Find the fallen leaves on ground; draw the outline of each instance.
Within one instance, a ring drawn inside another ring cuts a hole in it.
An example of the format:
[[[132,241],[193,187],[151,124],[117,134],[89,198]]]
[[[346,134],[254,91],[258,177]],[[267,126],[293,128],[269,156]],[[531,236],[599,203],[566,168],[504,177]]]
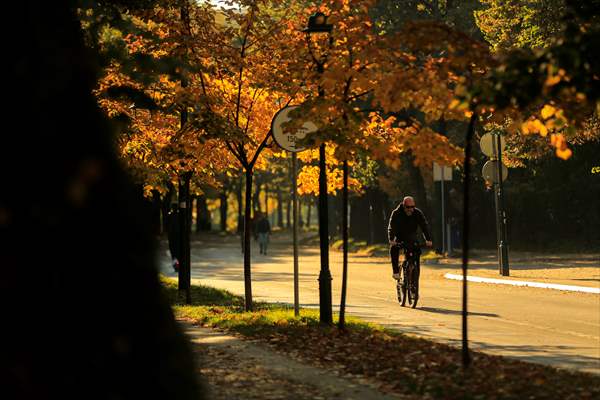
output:
[[[354,382],[370,383],[384,392],[399,395],[403,398],[456,400],[537,399],[585,400],[600,399],[600,376],[571,370],[558,369],[548,366],[471,351],[472,365],[465,371],[461,366],[461,350],[450,346],[408,336],[359,321],[352,322],[349,318],[345,330],[319,324],[318,312],[303,309],[299,317],[294,317],[292,310],[281,305],[264,303],[255,303],[254,312],[243,312],[242,299],[222,291],[205,295],[208,290],[216,290],[193,285],[192,296],[195,304],[191,306],[175,305],[175,312],[178,317],[187,319],[196,323],[223,329],[252,341],[262,342],[291,357],[322,368],[334,374],[349,378]],[[176,286],[174,282],[164,281],[165,287],[172,301],[176,298]]]
[[[217,400],[251,399],[272,400],[280,399],[285,400],[310,400],[319,398],[320,394],[319,390],[312,386],[295,381],[291,381],[278,376],[251,359],[238,357],[230,352],[221,351],[209,346],[193,346],[202,367],[199,370],[204,380],[209,392],[210,399]]]
[[[278,324],[251,331],[245,330],[243,336],[259,340],[292,357],[361,382],[375,384],[381,391],[421,399],[487,399],[565,399],[590,400],[600,398],[600,377],[590,374],[558,369],[542,365],[471,351],[472,360],[471,367],[465,371],[461,366],[461,353],[459,349],[425,340],[387,332],[360,328],[341,331],[336,328],[307,324]]]

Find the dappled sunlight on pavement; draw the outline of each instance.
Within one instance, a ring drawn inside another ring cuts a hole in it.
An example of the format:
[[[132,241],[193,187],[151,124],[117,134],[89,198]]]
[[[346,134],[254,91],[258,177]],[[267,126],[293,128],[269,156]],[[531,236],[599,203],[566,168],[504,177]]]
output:
[[[474,345],[489,353],[503,355],[570,368],[600,373],[600,296],[587,293],[563,292],[555,290],[477,283],[469,283],[469,336]],[[408,333],[440,342],[454,344],[461,339],[461,282],[444,279],[444,273],[456,272],[459,265],[456,259],[441,260],[437,265],[426,262],[422,264],[420,297],[417,309],[403,308],[397,302],[394,282],[391,277],[391,267],[386,257],[356,257],[351,254],[349,260],[349,278],[347,304],[347,313]],[[225,289],[239,295],[244,295],[243,259],[240,248],[239,237],[221,237],[217,235],[201,235],[194,238],[192,254],[192,277],[195,282]],[[268,256],[260,255],[254,241],[252,256],[252,288],[253,300],[293,304],[293,268],[291,242],[282,233],[270,243]],[[523,279],[521,273],[538,276],[550,280],[557,274],[570,272],[568,283],[583,285],[583,279],[589,279],[588,285],[594,285],[598,269],[594,267],[594,257],[582,257],[585,268],[569,266],[576,257],[572,256],[562,261],[552,258],[552,263],[568,265],[563,268],[542,268],[543,264],[523,263],[524,269],[513,268],[511,274],[513,279]],[[299,266],[300,306],[318,308],[319,288],[318,280],[320,265],[318,246],[300,246]],[[342,254],[336,251],[330,251],[333,311],[339,310]],[[477,254],[470,274],[498,276],[496,260]],[[170,266],[165,254],[161,253],[163,270],[169,271]],[[521,258],[515,257],[514,265],[518,266]]]

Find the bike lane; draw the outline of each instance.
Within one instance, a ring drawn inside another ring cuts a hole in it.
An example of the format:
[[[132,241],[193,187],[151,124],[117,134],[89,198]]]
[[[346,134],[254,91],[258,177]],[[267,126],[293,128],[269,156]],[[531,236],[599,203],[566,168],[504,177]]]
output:
[[[530,361],[591,372],[600,373],[600,296],[586,293],[568,293],[545,289],[476,283],[469,283],[469,338],[471,348]],[[386,258],[351,256],[349,262],[349,275],[347,312],[405,333],[459,346],[461,339],[461,311],[462,301],[461,282],[445,279],[444,274],[453,270],[444,265],[422,265],[420,297],[417,309],[400,307],[396,299],[395,284],[391,276],[391,266]],[[208,240],[194,242],[192,254],[192,278],[199,283],[229,290],[242,296],[244,292],[242,255],[237,241]],[[273,243],[268,256],[253,253],[252,278],[254,300],[293,303],[293,275],[291,247],[284,243]],[[300,248],[300,306],[318,308],[318,278],[320,266],[318,249],[314,246]],[[330,251],[334,311],[338,311],[341,286],[341,252]]]

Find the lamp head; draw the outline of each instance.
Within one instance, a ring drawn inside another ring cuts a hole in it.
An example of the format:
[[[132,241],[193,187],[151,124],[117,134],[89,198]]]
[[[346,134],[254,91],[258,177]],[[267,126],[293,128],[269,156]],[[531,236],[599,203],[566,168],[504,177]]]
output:
[[[328,16],[321,12],[317,12],[310,16],[308,22],[308,27],[302,31],[309,33],[317,33],[322,32],[331,33],[333,25],[327,24],[327,20]]]

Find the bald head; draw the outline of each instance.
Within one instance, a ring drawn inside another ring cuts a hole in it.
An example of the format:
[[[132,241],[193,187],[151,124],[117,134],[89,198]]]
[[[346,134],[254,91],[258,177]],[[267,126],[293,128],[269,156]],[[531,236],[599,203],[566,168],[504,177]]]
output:
[[[415,204],[414,198],[411,196],[405,196],[402,203],[405,212],[409,217],[414,212]]]

